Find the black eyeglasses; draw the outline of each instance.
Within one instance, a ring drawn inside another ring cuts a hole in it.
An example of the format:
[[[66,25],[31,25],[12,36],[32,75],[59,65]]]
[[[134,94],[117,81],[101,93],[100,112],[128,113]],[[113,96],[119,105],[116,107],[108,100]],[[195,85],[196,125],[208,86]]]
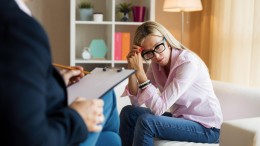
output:
[[[165,49],[165,36],[163,39],[163,42],[155,46],[154,49],[147,51],[142,51],[141,55],[145,60],[149,60],[153,58],[154,56],[155,51],[157,53],[162,53]]]

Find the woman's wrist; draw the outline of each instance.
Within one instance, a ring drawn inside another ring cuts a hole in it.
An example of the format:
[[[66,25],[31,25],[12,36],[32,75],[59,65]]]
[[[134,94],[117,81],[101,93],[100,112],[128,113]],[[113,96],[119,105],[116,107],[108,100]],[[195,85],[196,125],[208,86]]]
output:
[[[139,89],[145,90],[144,89],[151,85],[151,81],[149,80],[146,81],[138,85]]]
[[[141,84],[148,80],[144,71],[136,71],[136,74],[135,74],[139,84]]]

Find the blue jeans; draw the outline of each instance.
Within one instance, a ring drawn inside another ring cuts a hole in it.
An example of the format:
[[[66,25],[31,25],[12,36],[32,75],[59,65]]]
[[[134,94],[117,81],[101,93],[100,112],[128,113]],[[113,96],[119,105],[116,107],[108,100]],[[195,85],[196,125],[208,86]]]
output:
[[[79,145],[82,146],[103,146],[107,145],[112,146],[121,146],[121,140],[119,136],[119,120],[117,108],[116,103],[116,98],[115,94],[113,90],[110,91],[102,97],[102,98],[104,102],[104,107],[103,112],[105,117],[105,121],[102,123],[103,127],[102,131],[100,132],[91,132],[89,133],[87,138],[84,142]]]
[[[219,134],[220,130],[215,128],[206,128],[199,123],[181,118],[176,118],[172,117],[170,113],[165,113],[161,116],[157,116],[153,114],[148,108],[140,107],[136,107],[129,105],[122,109],[120,116],[120,127],[119,131],[123,146],[132,146],[132,144],[135,146],[153,146],[153,138],[155,137],[160,139],[176,141],[198,142],[203,143],[218,143],[219,139]]]

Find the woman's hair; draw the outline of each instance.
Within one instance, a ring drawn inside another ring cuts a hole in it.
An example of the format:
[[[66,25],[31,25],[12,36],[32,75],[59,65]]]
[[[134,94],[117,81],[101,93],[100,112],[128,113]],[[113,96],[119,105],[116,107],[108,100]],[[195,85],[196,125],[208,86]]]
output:
[[[176,39],[164,26],[156,22],[152,21],[147,21],[145,22],[136,29],[138,30],[136,30],[133,43],[137,45],[141,46],[143,41],[144,41],[145,37],[146,37],[149,35],[154,35],[158,36],[165,37],[166,40],[171,48],[174,48],[184,50],[188,50],[192,53],[196,55],[203,63],[204,64],[205,64],[199,56],[194,52],[189,49],[183,45],[178,41]]]
[[[156,22],[152,21],[147,21],[143,23],[143,24],[138,27],[135,33],[133,44],[137,44],[137,45],[141,46],[141,45],[144,40],[146,36],[150,35],[154,35],[158,36],[165,37],[166,40],[171,48],[183,49],[187,49],[187,50],[189,49],[184,46],[178,41],[175,38],[164,26]]]

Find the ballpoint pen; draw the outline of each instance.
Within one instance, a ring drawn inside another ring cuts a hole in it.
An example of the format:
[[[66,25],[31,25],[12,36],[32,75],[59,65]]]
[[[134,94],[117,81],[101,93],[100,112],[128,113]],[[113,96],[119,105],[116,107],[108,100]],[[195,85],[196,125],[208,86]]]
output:
[[[57,67],[65,69],[74,70],[79,70],[79,69],[72,67],[59,64],[53,63],[54,66]],[[90,72],[86,71],[81,71],[85,74],[90,74]]]

